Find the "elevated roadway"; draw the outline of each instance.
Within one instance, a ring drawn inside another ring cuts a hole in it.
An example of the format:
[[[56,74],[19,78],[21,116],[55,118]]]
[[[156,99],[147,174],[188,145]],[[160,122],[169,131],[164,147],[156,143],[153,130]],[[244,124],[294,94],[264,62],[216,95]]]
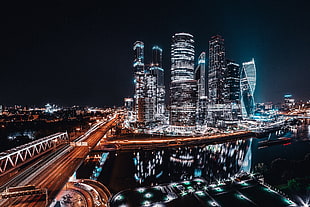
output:
[[[39,207],[46,206],[51,203],[58,193],[66,183],[71,175],[76,171],[88,154],[90,150],[92,150],[99,141],[117,122],[119,116],[116,116],[106,123],[99,126],[90,133],[86,133],[87,135],[78,140],[88,144],[86,145],[68,145],[54,152],[54,156],[47,156],[42,163],[38,162],[38,168],[34,166],[34,170],[26,170],[17,176],[16,182],[10,184],[15,186],[32,185],[42,189],[47,189],[47,198],[43,195],[37,195],[17,197],[4,200],[0,200],[0,206],[6,207],[7,206],[32,207]]]

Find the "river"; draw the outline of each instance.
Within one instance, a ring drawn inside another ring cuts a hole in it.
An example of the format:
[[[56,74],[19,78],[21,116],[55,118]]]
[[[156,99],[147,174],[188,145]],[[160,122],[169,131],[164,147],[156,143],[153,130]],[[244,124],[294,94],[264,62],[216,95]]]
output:
[[[284,183],[293,176],[300,172],[291,172],[290,176],[283,177],[284,169],[275,176],[274,167],[283,164],[288,165],[292,163],[302,165],[306,155],[310,153],[310,126],[305,124],[280,135],[272,134],[271,136],[260,139],[252,138],[219,144],[209,145],[204,145],[153,150],[139,150],[127,151],[109,152],[108,156],[104,153],[107,158],[100,166],[98,162],[85,162],[77,172],[77,178],[89,178],[93,173],[94,166],[100,167],[99,173],[96,179],[108,187],[113,194],[125,189],[159,184],[191,179],[197,177],[202,177],[208,182],[226,179],[241,171],[254,172],[258,172],[266,175],[265,181],[274,184]],[[270,145],[263,145],[262,141],[269,139],[272,140],[280,137],[292,138],[290,140]],[[95,152],[99,155],[104,152]],[[303,166],[305,170],[308,166]]]

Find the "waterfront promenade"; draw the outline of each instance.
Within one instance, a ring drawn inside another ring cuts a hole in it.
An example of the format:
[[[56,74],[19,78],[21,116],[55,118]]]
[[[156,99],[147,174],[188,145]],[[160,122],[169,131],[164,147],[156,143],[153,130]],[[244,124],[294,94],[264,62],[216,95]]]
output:
[[[249,131],[239,131],[241,132],[225,133],[206,136],[185,137],[180,136],[176,137],[177,136],[163,136],[155,135],[139,134],[135,134],[119,136],[113,136],[108,138],[104,138],[100,141],[99,145],[96,146],[94,150],[104,150],[108,151],[121,150],[144,149],[151,149],[163,147],[187,146],[201,144],[219,143],[241,139],[245,139],[253,137],[258,137],[260,134]]]

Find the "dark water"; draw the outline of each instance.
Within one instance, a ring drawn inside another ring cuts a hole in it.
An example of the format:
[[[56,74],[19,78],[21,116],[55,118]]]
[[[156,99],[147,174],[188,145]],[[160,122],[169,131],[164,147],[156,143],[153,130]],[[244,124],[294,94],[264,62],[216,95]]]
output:
[[[310,127],[307,125],[303,125],[292,131],[278,135],[273,134],[270,139],[281,137],[291,137],[291,141],[275,145],[262,147],[259,142],[269,138],[257,139],[238,140],[221,144],[195,146],[143,151],[142,150],[114,152],[110,152],[107,159],[102,167],[98,180],[104,184],[114,193],[126,189],[141,186],[146,186],[183,180],[191,179],[195,177],[203,177],[208,182],[225,179],[241,171],[253,172],[261,170],[258,166],[264,166],[264,168],[270,168],[276,159],[279,158],[290,160],[304,160],[307,153],[310,153]],[[91,170],[99,163],[93,162],[87,162],[77,171],[77,177],[86,178],[90,176]]]

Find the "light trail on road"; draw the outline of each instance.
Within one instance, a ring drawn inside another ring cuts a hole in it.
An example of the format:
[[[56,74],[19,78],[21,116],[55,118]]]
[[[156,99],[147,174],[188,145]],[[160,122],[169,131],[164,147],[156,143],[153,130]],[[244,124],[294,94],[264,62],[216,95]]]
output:
[[[98,124],[96,128],[91,130],[91,132],[87,133],[87,136],[83,136],[81,140],[88,143],[88,146],[75,146],[77,147],[67,146],[65,149],[58,152],[59,154],[55,157],[50,157],[46,163],[42,163],[41,167],[36,169],[36,172],[29,172],[22,175],[25,176],[23,181],[18,184],[20,185],[35,185],[37,188],[48,189],[48,203],[51,203],[52,200],[62,188],[65,184],[69,178],[77,169],[82,163],[90,151],[100,140],[115,123],[118,119],[118,116],[116,116],[111,120],[104,124]],[[9,199],[0,201],[0,206],[12,206],[27,207],[31,206],[38,207],[46,206],[46,202],[43,195],[38,196],[26,196],[14,198]]]

